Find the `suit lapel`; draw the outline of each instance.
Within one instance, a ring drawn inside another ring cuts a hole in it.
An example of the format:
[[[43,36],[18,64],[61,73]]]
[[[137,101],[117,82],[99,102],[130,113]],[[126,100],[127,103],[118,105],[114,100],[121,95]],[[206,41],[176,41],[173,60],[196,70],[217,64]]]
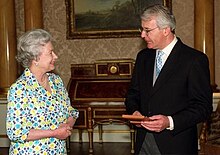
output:
[[[145,71],[147,82],[146,85],[148,90],[151,90],[153,86],[153,81],[154,69],[154,65],[156,53],[156,50],[152,52],[150,59],[149,59],[146,61],[145,62],[146,70],[145,68],[146,73]]]
[[[152,86],[153,82],[153,78],[154,66],[155,57],[156,53],[155,51],[157,50],[149,49],[148,49],[142,57],[142,62],[140,66],[143,66],[143,68],[139,68],[142,74],[141,76],[143,83],[143,85],[146,87],[142,87],[143,91],[146,92],[147,95],[149,95],[152,90],[153,84]]]

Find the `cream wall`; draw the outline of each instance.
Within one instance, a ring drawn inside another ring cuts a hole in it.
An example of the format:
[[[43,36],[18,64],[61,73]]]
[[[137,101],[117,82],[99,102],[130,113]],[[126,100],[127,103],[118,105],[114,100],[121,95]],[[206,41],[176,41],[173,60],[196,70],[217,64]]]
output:
[[[126,58],[133,58],[135,59],[137,52],[145,46],[145,43],[139,38],[120,38],[98,39],[86,39],[66,40],[66,15],[65,0],[43,0],[44,20],[44,28],[50,32],[53,36],[55,40],[54,47],[55,45],[55,50],[59,58],[56,69],[57,73],[59,73],[66,84],[68,83],[70,76],[70,65],[74,63],[92,63],[96,60],[101,59]],[[173,10],[176,17],[177,22],[177,26],[176,33],[186,44],[193,47],[194,43],[194,0],[172,0]],[[16,16],[17,32],[19,36],[24,31],[23,4],[23,0],[16,0]],[[216,51],[216,61],[215,65],[216,77],[216,84],[220,87],[220,51]],[[216,9],[220,7],[220,0],[215,0],[215,18],[216,28],[220,26],[220,11]],[[220,48],[220,36],[219,29],[216,29],[215,44],[215,48],[218,49]]]

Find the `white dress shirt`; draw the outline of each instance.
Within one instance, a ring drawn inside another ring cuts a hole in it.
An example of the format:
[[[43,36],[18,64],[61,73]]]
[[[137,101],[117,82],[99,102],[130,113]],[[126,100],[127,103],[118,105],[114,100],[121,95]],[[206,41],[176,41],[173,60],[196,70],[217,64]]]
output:
[[[176,37],[177,36],[175,36],[172,42],[167,46],[163,49],[159,51],[163,51],[164,53],[162,57],[162,66],[164,65],[173,48],[177,41],[178,41]],[[171,130],[175,129],[174,128],[174,124],[173,120],[171,116],[166,116],[168,117],[170,126],[166,129]],[[156,60],[155,58],[154,73],[153,84],[155,83],[156,79]],[[156,57],[158,54],[159,49],[157,50],[156,51]]]

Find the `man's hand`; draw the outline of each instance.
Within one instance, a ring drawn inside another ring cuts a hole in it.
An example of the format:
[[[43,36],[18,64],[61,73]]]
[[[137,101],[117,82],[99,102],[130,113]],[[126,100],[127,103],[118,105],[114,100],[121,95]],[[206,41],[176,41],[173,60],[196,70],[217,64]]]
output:
[[[131,123],[135,125],[137,127],[141,127],[141,121],[134,121],[132,122],[131,120]],[[133,115],[138,116],[142,116],[142,115],[139,111],[135,111],[133,114]]]
[[[169,127],[170,123],[169,125],[169,120],[167,116],[161,115],[155,115],[148,118],[151,120],[147,121],[149,120],[145,121],[141,121],[141,126],[142,126],[147,129],[151,131],[160,132]]]

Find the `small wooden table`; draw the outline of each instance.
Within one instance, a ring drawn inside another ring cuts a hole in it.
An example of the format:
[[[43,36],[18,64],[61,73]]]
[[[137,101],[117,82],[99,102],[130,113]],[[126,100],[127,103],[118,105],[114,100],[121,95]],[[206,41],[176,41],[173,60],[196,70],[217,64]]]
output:
[[[124,103],[125,95],[129,86],[133,68],[134,64],[134,60],[130,59],[125,59],[121,60],[102,60],[98,61],[93,64],[71,64],[71,78],[68,86],[69,94],[71,101],[73,107],[79,110],[79,117],[76,122],[73,128],[79,129],[79,142],[82,142],[82,130],[86,129],[88,131],[89,143],[89,153],[92,154],[93,152],[93,130],[96,125],[99,129],[100,142],[102,142],[102,125],[109,123],[116,123],[125,124],[130,127],[131,137],[131,153],[134,153],[134,130],[132,125],[126,120],[122,118],[122,114],[126,114],[126,111]]]

